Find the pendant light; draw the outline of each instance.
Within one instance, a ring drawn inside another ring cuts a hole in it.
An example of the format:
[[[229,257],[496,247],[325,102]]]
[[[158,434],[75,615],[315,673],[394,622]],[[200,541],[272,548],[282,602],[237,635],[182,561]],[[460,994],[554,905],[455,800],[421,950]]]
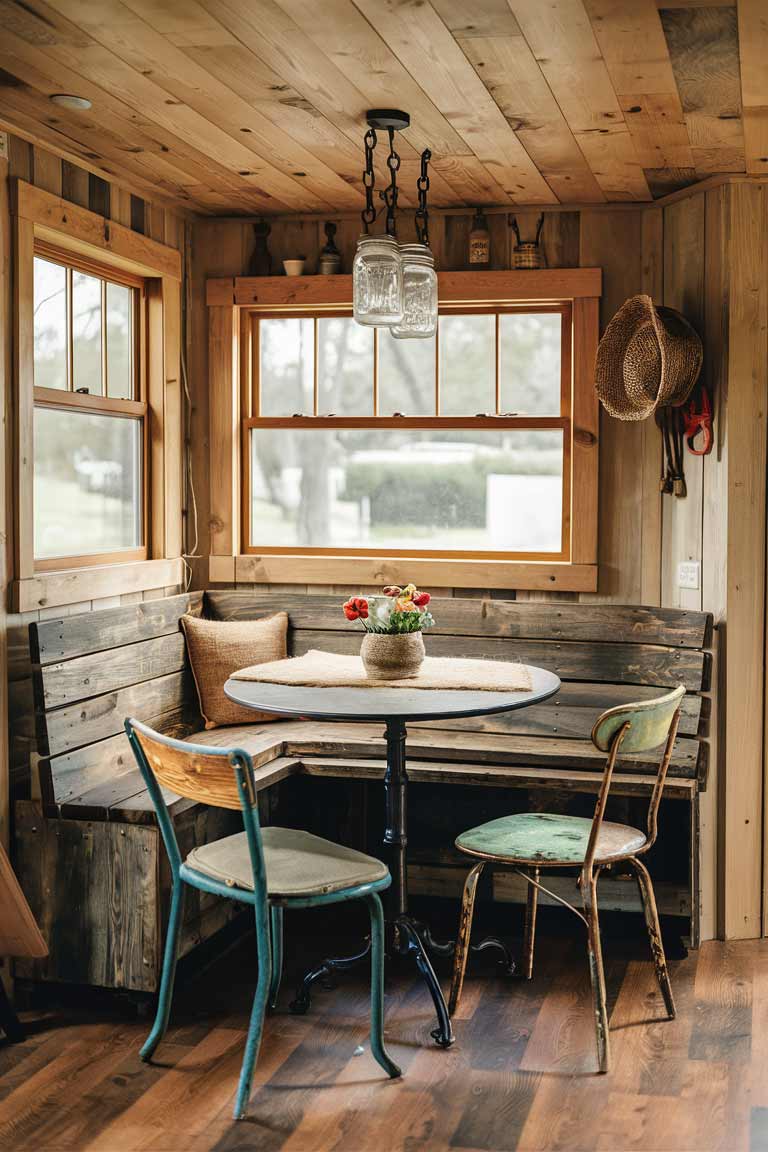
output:
[[[400,339],[424,339],[432,337],[436,333],[438,310],[438,287],[433,255],[429,245],[427,195],[429,187],[428,164],[431,157],[430,149],[425,149],[421,157],[421,172],[417,181],[418,205],[415,216],[417,242],[399,245],[403,272],[403,319],[391,329],[393,337]]]
[[[359,238],[353,265],[353,315],[358,324],[369,326],[392,327],[403,319],[403,282],[401,256],[396,236],[397,174],[401,160],[394,147],[394,132],[409,127],[410,119],[407,114],[396,110],[372,110],[367,115],[368,130],[364,138],[365,152],[365,170],[363,176],[366,198],[366,206],[362,213],[363,231]],[[379,194],[386,205],[386,235],[372,236],[369,229],[377,214],[373,204],[375,181],[373,158],[377,140],[377,131],[388,132],[390,149],[387,161],[390,174],[390,184]]]

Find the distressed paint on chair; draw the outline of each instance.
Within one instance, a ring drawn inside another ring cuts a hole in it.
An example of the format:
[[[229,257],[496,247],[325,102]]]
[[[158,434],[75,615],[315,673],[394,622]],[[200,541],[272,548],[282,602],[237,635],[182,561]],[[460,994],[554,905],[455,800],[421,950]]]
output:
[[[652,846],[657,836],[657,815],[677,731],[684,689],[683,685],[654,700],[612,708],[600,715],[591,732],[594,745],[608,756],[592,820],[544,813],[519,814],[495,820],[461,834],[455,842],[458,849],[481,860],[469,873],[465,886],[449,1004],[452,1015],[457,1009],[463,985],[478,875],[486,860],[509,865],[529,882],[529,894],[526,919],[524,967],[526,978],[532,978],[537,897],[540,889],[574,912],[586,925],[590,974],[592,984],[599,1069],[607,1073],[610,1062],[609,1029],[596,888],[603,867],[618,860],[627,861],[635,872],[643,906],[656,977],[669,1018],[675,1017],[675,1006],[665,958],[651,876],[638,857]],[[646,832],[603,820],[614,769],[620,751],[649,751],[665,744],[648,809]],[[583,911],[550,892],[540,881],[540,867],[571,867],[579,865]]]
[[[267,1005],[274,1007],[279,990],[282,961],[282,920],[284,908],[308,908],[363,898],[368,906],[371,928],[371,1053],[391,1078],[402,1074],[386,1052],[383,1043],[383,915],[379,893],[391,885],[389,873],[380,879],[330,891],[299,894],[269,896],[251,756],[241,749],[212,748],[178,741],[160,734],[134,719],[125,720],[126,731],[155,808],[172,873],[172,897],[155,1022],[139,1056],[148,1062],[168,1027],[175,975],[184,884],[254,907],[258,973],[234,1111],[237,1120],[246,1114]],[[250,889],[209,876],[183,862],[162,790],[165,786],[185,796],[242,811],[254,886]]]

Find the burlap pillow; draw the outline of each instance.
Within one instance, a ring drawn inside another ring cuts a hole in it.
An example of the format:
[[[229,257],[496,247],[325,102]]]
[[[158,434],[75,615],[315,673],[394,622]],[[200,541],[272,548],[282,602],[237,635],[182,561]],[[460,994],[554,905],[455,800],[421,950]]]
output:
[[[283,659],[287,656],[287,638],[288,614],[283,611],[254,621],[219,621],[184,615],[181,619],[193,674],[197,688],[201,713],[205,721],[205,728],[275,720],[276,716],[244,708],[229,700],[224,693],[223,685],[232,673],[247,666]]]

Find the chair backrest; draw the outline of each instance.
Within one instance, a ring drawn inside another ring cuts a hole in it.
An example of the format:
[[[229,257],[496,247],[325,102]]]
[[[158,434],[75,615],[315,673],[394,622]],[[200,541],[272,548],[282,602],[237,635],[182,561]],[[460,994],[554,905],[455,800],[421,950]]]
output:
[[[657,832],[657,814],[677,733],[681,704],[686,692],[683,684],[655,699],[621,705],[604,711],[595,722],[591,736],[596,748],[609,754],[596,804],[589,844],[584,865],[586,873],[591,871],[616,761],[620,752],[646,752],[664,746],[649,804],[647,820],[647,848],[654,843]]]
[[[264,862],[252,760],[246,751],[236,748],[214,748],[181,741],[157,732],[142,722],[131,718],[125,720],[125,729],[155,808],[168,855],[175,875],[181,863],[180,852],[162,789],[166,788],[177,795],[208,805],[242,811],[254,876],[254,890],[266,895]]]

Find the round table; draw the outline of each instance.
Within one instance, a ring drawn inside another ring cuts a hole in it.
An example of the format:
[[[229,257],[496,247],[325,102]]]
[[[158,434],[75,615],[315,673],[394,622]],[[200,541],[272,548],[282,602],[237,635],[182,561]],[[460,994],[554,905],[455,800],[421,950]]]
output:
[[[406,858],[407,831],[406,725],[410,722],[488,715],[520,709],[546,701],[559,691],[560,678],[546,670],[530,666],[531,690],[514,692],[389,688],[312,687],[230,679],[224,685],[224,693],[237,704],[261,712],[329,721],[360,722],[382,721],[385,725],[386,767],[384,782],[386,822],[384,840],[393,881],[388,918],[394,927],[396,944],[401,953],[413,956],[432,996],[439,1024],[432,1034],[440,1046],[449,1046],[454,1040],[446,1004],[423,940],[424,931],[408,914]],[[343,960],[328,960],[305,976],[297,1002],[298,1010],[306,1010],[311,983],[332,970],[351,966],[366,955],[365,951],[358,956]]]

